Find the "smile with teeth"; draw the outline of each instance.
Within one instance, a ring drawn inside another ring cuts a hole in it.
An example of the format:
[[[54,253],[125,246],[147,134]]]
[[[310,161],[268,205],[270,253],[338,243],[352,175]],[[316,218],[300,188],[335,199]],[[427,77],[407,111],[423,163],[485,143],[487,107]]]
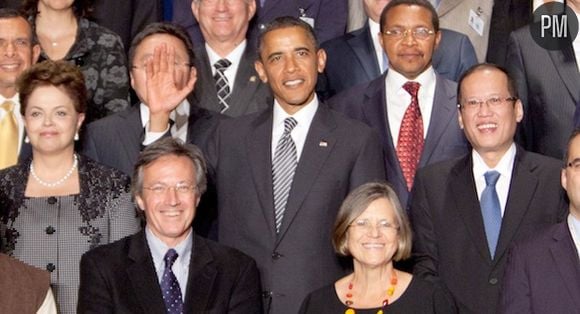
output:
[[[484,130],[493,129],[497,128],[497,124],[495,123],[485,123],[477,126],[478,129],[480,130]]]
[[[289,80],[284,82],[284,85],[287,86],[292,87],[300,84],[304,82],[304,80],[302,79],[297,79],[293,80]]]
[[[176,217],[180,215],[181,213],[181,211],[162,211],[163,216],[168,217]]]
[[[4,64],[0,65],[1,68],[5,70],[14,70],[18,68],[19,68],[19,64],[15,63],[17,64]]]
[[[378,248],[382,248],[386,245],[382,243],[363,243],[363,247],[365,248],[372,249]]]

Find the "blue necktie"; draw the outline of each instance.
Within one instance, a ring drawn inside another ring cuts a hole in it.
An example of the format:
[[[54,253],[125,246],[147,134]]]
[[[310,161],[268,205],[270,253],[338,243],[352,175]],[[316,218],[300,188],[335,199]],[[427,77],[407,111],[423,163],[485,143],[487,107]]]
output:
[[[484,174],[486,185],[481,197],[480,203],[487,241],[491,257],[494,258],[496,248],[500,231],[502,217],[501,216],[501,211],[499,199],[495,187],[496,183],[500,176],[500,173],[496,171],[489,171]]]
[[[169,249],[164,257],[165,264],[165,268],[161,282],[161,287],[163,298],[166,308],[168,314],[183,314],[183,303],[181,290],[177,279],[171,268],[178,256],[177,252],[173,249]]]

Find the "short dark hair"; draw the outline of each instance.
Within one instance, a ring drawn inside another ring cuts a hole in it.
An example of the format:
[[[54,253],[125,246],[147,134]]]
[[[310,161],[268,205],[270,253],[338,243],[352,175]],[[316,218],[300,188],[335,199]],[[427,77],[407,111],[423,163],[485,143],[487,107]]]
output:
[[[200,198],[205,193],[207,186],[207,182],[206,173],[207,169],[206,162],[200,149],[196,146],[192,144],[185,144],[181,141],[170,137],[165,137],[147,146],[141,153],[138,160],[135,165],[134,169],[131,189],[133,197],[140,196],[143,190],[143,169],[157,160],[163,157],[168,156],[187,157],[195,167],[196,185]]]
[[[182,41],[187,51],[188,56],[189,60],[189,64],[192,66],[194,61],[194,57],[193,46],[192,42],[189,36],[185,30],[180,26],[175,24],[164,22],[159,22],[155,23],[152,23],[148,25],[140,32],[135,36],[131,43],[128,55],[130,65],[133,65],[133,61],[137,48],[147,37],[158,34],[164,34],[172,36]]]
[[[573,140],[580,135],[580,127],[576,127],[572,132],[568,139],[564,156],[563,157],[563,168],[566,169],[568,165],[568,161],[570,148]]]
[[[337,215],[334,226],[332,239],[333,247],[338,254],[345,256],[351,255],[347,246],[347,232],[353,221],[363,213],[374,200],[384,198],[392,205],[399,228],[398,233],[399,239],[396,253],[393,257],[393,261],[399,261],[410,257],[412,245],[412,232],[406,212],[402,207],[394,189],[388,183],[380,182],[372,182],[361,185],[350,193],[343,202]]]
[[[93,10],[93,5],[95,0],[74,0],[72,7],[74,12],[75,16],[80,17],[89,17]],[[34,18],[38,15],[38,2],[41,0],[23,0],[21,8],[24,13],[28,16]]]
[[[263,45],[263,41],[265,36],[269,33],[276,30],[294,27],[298,27],[304,30],[309,38],[312,42],[316,50],[320,49],[319,48],[319,43],[317,37],[313,28],[309,24],[302,20],[298,18],[289,16],[283,16],[275,19],[269,23],[262,29],[260,31],[258,39],[258,54],[261,56]]]
[[[36,37],[34,33],[33,28],[26,16],[21,12],[17,10],[9,8],[0,8],[0,20],[3,19],[21,18],[22,19],[26,22],[29,28],[29,38],[31,43],[31,47],[37,43]]]
[[[65,61],[59,61],[45,60],[45,61],[35,64],[21,74],[17,81],[17,91],[18,89],[21,105],[20,110],[22,115],[24,116],[31,95],[37,87],[49,86],[53,86],[58,88],[65,92],[69,98],[73,101],[75,111],[79,113],[85,113],[87,105],[87,91],[83,74],[78,67]]]
[[[458,81],[457,88],[457,98],[458,106],[461,110],[460,102],[461,104],[461,87],[463,83],[464,79],[473,74],[480,71],[487,70],[496,70],[502,72],[506,76],[507,80],[507,88],[509,93],[511,97],[519,98],[518,96],[518,92],[515,81],[507,70],[503,67],[496,64],[490,63],[481,63],[472,66],[461,75]]]
[[[386,22],[388,12],[393,8],[400,5],[408,5],[406,6],[416,5],[424,8],[428,10],[431,14],[431,21],[435,32],[439,32],[439,18],[437,13],[434,7],[429,1],[425,0],[393,0],[387,4],[384,8],[381,14],[380,19],[380,30],[382,34],[386,30],[384,29]]]

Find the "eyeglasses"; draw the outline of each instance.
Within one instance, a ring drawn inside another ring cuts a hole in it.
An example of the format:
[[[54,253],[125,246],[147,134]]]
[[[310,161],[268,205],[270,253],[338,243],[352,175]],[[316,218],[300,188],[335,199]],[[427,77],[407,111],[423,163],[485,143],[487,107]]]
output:
[[[174,64],[175,68],[186,67],[186,68],[190,68],[192,65],[189,63],[181,63],[175,62]],[[144,63],[140,65],[133,65],[132,64],[131,69],[145,70],[148,64]]]
[[[580,171],[580,158],[577,158],[573,160],[572,161],[567,163],[566,165],[568,168],[572,168],[572,170],[576,171]]]
[[[415,39],[424,40],[428,39],[432,35],[435,33],[433,30],[423,27],[418,27],[414,29],[409,29],[395,28],[388,30],[384,31],[382,34],[390,37],[396,39],[404,39],[407,35],[412,34]]]
[[[158,184],[148,187],[144,187],[142,188],[150,191],[154,194],[159,195],[163,195],[167,193],[167,190],[168,191],[173,189],[176,193],[183,195],[189,194],[189,193],[194,191],[198,188],[197,187],[191,184],[178,184],[174,186],[170,186],[162,184]]]
[[[515,97],[511,97],[503,98],[496,96],[489,98],[485,100],[478,100],[476,99],[468,100],[458,105],[460,108],[464,108],[466,110],[478,110],[484,102],[489,108],[498,108],[509,102],[514,102],[519,98]]]
[[[372,231],[374,226],[378,230],[383,233],[395,233],[401,228],[396,225],[389,222],[388,220],[384,219],[378,221],[373,225],[370,219],[358,219],[354,221],[348,226],[353,228],[368,232]]]

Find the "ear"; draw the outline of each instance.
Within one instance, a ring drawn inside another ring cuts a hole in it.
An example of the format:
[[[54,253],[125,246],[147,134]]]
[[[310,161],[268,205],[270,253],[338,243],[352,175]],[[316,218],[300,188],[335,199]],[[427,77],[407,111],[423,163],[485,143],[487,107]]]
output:
[[[193,2],[192,0],[191,6],[192,12],[196,20],[199,21],[199,5],[200,5],[199,1],[195,0]]]
[[[254,64],[256,72],[257,72],[260,78],[263,83],[267,83],[268,81],[268,79],[265,71],[264,66],[261,60],[256,60]]]
[[[524,113],[523,110],[523,106],[522,102],[518,99],[514,105],[516,107],[514,107],[516,118],[516,120],[519,124],[523,118]]]
[[[458,121],[460,128],[460,129],[464,129],[464,125],[462,119],[462,110],[458,108],[457,111]]]
[[[435,40],[434,47],[434,51],[436,50],[441,40],[442,35],[440,30],[435,33]]]
[[[40,46],[39,44],[35,44],[32,48],[32,57],[31,64],[35,64],[37,61],[39,57],[41,50]]]
[[[140,195],[136,195],[135,198],[135,200],[140,210],[145,211],[144,201],[143,200],[141,196]]]
[[[561,170],[561,185],[567,192],[567,180],[566,173],[567,169],[565,168]]]
[[[318,73],[323,73],[325,68],[327,57],[326,53],[324,49],[320,48],[317,52],[317,69]]]
[[[85,118],[85,114],[84,113],[80,113],[78,114],[77,123],[77,130],[76,128],[77,133],[78,133],[83,123]]]
[[[248,16],[247,20],[248,22],[251,21],[251,20],[255,14],[256,10],[256,2],[254,1],[247,1],[248,3]]]

